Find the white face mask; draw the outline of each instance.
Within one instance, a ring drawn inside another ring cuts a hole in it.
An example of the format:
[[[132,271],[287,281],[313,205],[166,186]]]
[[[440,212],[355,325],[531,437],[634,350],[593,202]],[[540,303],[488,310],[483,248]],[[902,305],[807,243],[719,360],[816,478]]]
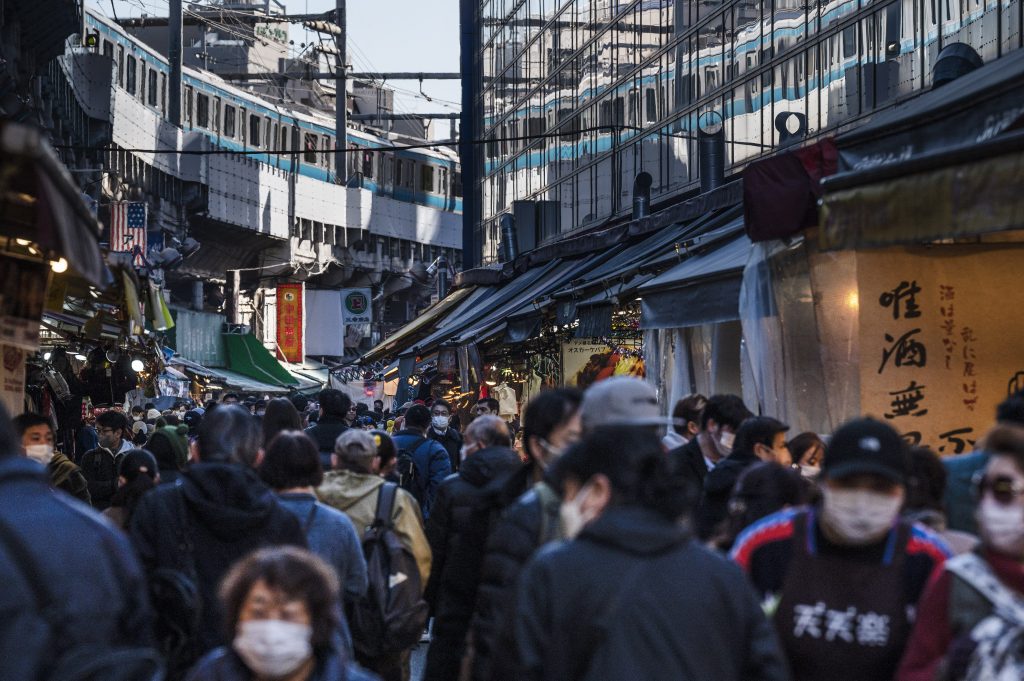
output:
[[[850,490],[835,490],[827,486],[823,486],[822,521],[850,545],[865,545],[881,539],[890,529],[898,514],[903,502],[903,495],[889,495],[862,489]]]
[[[312,630],[310,626],[278,620],[253,620],[240,623],[233,645],[235,651],[254,674],[260,677],[283,678],[294,672],[313,655],[311,643]]]
[[[36,461],[44,466],[50,463],[53,457],[54,451],[53,446],[48,444],[36,444],[26,446],[26,453],[29,458]]]
[[[801,464],[799,467],[802,476],[806,479],[816,479],[820,474],[821,470],[820,466],[805,464]]]
[[[447,429],[449,425],[450,421],[450,417],[445,416],[434,415],[432,418],[432,424],[435,429],[439,431],[443,431]]]
[[[1003,505],[990,497],[986,496],[980,503],[977,510],[977,516],[980,532],[986,543],[995,549],[1003,553],[1018,556],[1024,553],[1024,509],[1016,504]]]
[[[735,439],[735,435],[734,433],[722,430],[719,435],[717,442],[717,447],[723,458],[729,456],[731,453]]]
[[[582,509],[583,503],[590,491],[590,486],[585,485],[578,492],[573,500],[561,502],[559,511],[561,532],[565,538],[572,539],[576,537],[587,523],[594,518],[590,514],[585,515]]]

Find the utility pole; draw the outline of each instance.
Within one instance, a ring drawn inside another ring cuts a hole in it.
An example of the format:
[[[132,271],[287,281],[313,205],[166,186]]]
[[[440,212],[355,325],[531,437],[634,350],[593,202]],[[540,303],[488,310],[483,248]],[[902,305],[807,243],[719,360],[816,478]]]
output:
[[[342,151],[347,148],[347,81],[346,77],[347,39],[347,15],[346,0],[336,0],[336,14],[335,21],[340,30],[336,36],[337,53],[336,58],[336,136],[336,152],[334,156],[336,180],[339,184],[346,184],[348,179],[347,174],[348,165],[347,154]]]
[[[182,125],[181,105],[182,89],[182,61],[183,45],[182,0],[169,0],[169,42],[168,55],[170,74],[167,115],[172,124],[179,127]]]

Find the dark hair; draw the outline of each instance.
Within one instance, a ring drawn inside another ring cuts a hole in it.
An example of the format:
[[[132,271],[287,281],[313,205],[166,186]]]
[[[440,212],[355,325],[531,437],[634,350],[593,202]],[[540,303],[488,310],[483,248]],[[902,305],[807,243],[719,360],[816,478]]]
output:
[[[235,636],[242,609],[249,594],[256,583],[262,580],[269,589],[281,591],[287,598],[304,601],[309,612],[312,630],[311,644],[318,653],[331,647],[340,623],[338,603],[339,587],[335,571],[321,559],[305,549],[283,546],[258,550],[236,562],[222,582],[220,590],[227,640],[232,640]]]
[[[728,531],[726,541],[721,548],[728,549],[742,531],[758,520],[787,506],[797,506],[806,502],[806,485],[797,471],[773,462],[758,462],[745,469],[740,475],[733,489],[729,505]]]
[[[488,409],[496,414],[500,411],[500,404],[497,399],[490,397],[482,398],[477,401],[477,404],[483,403],[483,404],[487,405]]]
[[[120,429],[122,432],[122,438],[127,437],[129,428],[127,419],[125,415],[115,411],[110,410],[97,415],[96,420],[97,426],[114,430]]]
[[[377,445],[378,450],[379,464],[382,470],[391,464],[397,456],[397,450],[391,437],[387,432],[380,430],[373,430],[369,433],[374,439]]]
[[[776,419],[769,417],[750,417],[741,423],[736,433],[733,451],[745,454],[753,454],[755,445],[762,444],[771,448],[776,434],[788,432],[789,427]]]
[[[990,453],[990,455],[1005,456],[1012,459],[1020,470],[1024,473],[1024,428],[1014,425],[997,425],[988,432],[983,441],[983,449]]]
[[[429,410],[423,405],[415,404],[405,413],[405,424],[415,429],[424,429],[430,425],[431,421],[431,415]]]
[[[452,405],[447,401],[443,399],[438,399],[433,401],[431,408],[433,411],[433,407],[441,406],[448,410],[450,414],[452,411]]]
[[[288,398],[297,411],[301,413],[301,412],[305,411],[309,404],[309,400],[306,396],[299,393],[295,393]]]
[[[125,484],[117,489],[111,499],[111,505],[117,507],[124,507],[126,511],[126,527],[139,501],[145,493],[156,487],[156,478],[159,472],[159,467],[155,456],[146,449],[136,448],[125,453],[118,465],[118,476],[125,478]]]
[[[529,401],[523,415],[523,446],[531,460],[539,459],[530,451],[529,438],[547,439],[554,430],[565,425],[578,410],[582,399],[582,392],[573,388],[557,388],[543,391]]]
[[[144,406],[144,410],[146,411],[157,408],[153,402],[152,402],[146,402]]]
[[[4,405],[0,402],[0,457],[20,455],[21,449],[21,440],[19,435],[17,435],[7,411]]]
[[[317,487],[323,483],[323,471],[318,449],[310,437],[300,430],[294,429],[281,431],[267,444],[263,460],[258,469],[258,474],[267,485],[276,490],[308,486]]]
[[[144,409],[140,406],[136,405],[132,406],[130,411],[133,413],[144,413]]]
[[[335,389],[325,389],[319,393],[318,399],[320,407],[323,410],[324,414],[340,418],[346,416],[352,405],[352,400],[347,394]]]
[[[205,414],[198,431],[197,442],[200,460],[204,462],[237,463],[252,466],[257,458],[261,435],[257,422],[246,409],[238,405],[222,405],[212,412]]]
[[[383,400],[377,399],[373,401],[374,407],[378,404],[382,405],[381,406],[382,411],[383,410],[384,404]]]
[[[1019,392],[1012,395],[998,405],[996,412],[996,423],[1018,425],[1024,425],[1024,394]]]
[[[682,422],[678,427],[684,427],[691,422],[700,424],[701,420],[701,415],[707,402],[707,398],[700,394],[692,394],[681,399],[677,402],[673,410],[672,415],[673,419],[678,422]]]
[[[262,430],[264,446],[268,445],[278,433],[287,430],[300,430],[302,426],[301,416],[291,401],[287,398],[279,397],[269,401],[262,419]]]
[[[12,419],[12,424],[19,440],[23,437],[25,433],[28,429],[41,425],[46,425],[53,433],[53,427],[51,422],[45,417],[39,414],[31,412],[26,412]]]
[[[752,415],[739,396],[728,394],[712,395],[707,401],[701,416],[700,427],[705,431],[710,420],[714,421],[721,426],[728,426],[737,430],[743,422]]]
[[[584,483],[597,474],[604,474],[609,480],[613,491],[612,503],[618,505],[638,505],[655,511],[674,522],[690,509],[691,502],[684,479],[672,475],[658,434],[652,428],[633,426],[599,426],[588,434],[558,461],[558,470],[561,477],[571,476]]]
[[[481,448],[494,447],[511,447],[512,443],[508,425],[499,417],[495,415],[478,416],[467,428],[466,438],[480,443]]]
[[[803,459],[806,453],[816,446],[820,447],[823,453],[826,453],[826,446],[823,440],[814,432],[804,432],[797,435],[790,440],[788,444],[794,464],[799,464]]]
[[[909,449],[910,466],[907,481],[904,508],[908,510],[944,510],[943,500],[947,479],[947,472],[939,456],[927,447],[913,447]]]
[[[221,403],[223,403],[227,400],[231,399],[237,401],[241,401],[238,393],[232,392],[226,392],[221,397]]]

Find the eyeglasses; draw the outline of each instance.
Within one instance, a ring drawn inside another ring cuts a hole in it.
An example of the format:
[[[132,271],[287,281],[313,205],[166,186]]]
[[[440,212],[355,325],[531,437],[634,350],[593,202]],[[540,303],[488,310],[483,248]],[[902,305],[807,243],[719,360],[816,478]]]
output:
[[[102,428],[98,429],[98,434],[113,434],[114,431],[115,433],[115,429],[109,428]]]
[[[976,500],[982,499],[988,492],[999,503],[1003,505],[1011,505],[1024,494],[1024,483],[1007,476],[999,476],[992,478],[985,477],[982,471],[974,476],[974,495]]]

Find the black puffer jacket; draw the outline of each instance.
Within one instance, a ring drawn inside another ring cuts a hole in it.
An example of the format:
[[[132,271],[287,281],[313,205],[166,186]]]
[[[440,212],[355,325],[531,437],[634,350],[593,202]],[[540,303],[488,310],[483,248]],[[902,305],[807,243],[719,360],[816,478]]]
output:
[[[190,537],[194,547],[195,568],[202,605],[199,650],[205,652],[224,643],[217,592],[221,579],[238,559],[259,548],[280,545],[308,546],[299,520],[278,502],[272,491],[264,485],[253,470],[240,464],[216,463],[198,463],[190,467],[177,483],[159,487],[143,496],[132,517],[130,534],[148,576],[160,568],[181,569],[186,567],[179,545],[182,537]]]
[[[457,472],[461,463],[461,449],[463,442],[463,438],[459,431],[449,426],[443,434],[440,434],[431,427],[426,431],[429,438],[438,442],[445,448],[449,456],[452,471]]]
[[[490,517],[507,477],[523,466],[518,456],[513,450],[501,447],[492,447],[481,450],[466,459],[458,473],[450,476],[440,485],[431,514],[426,523],[426,532],[433,554],[433,559],[427,597],[435,614],[432,643],[429,649],[424,679],[442,681],[457,678],[476,598],[485,543],[490,526]]]
[[[331,469],[331,456],[334,452],[335,442],[340,435],[349,429],[348,424],[340,417],[324,414],[317,423],[307,428],[305,432],[316,443],[321,456],[321,461],[325,471]]]
[[[752,589],[738,567],[697,543],[685,528],[652,511],[638,507],[612,507],[583,529],[577,540],[547,547],[527,566],[520,581],[515,622],[517,650],[520,657],[520,679],[562,681],[620,681],[626,678],[649,681],[783,681],[790,678],[773,627],[767,620]]]
[[[734,451],[706,475],[703,484],[703,491],[696,515],[696,526],[698,537],[702,540],[708,540],[714,535],[719,526],[728,516],[728,503],[735,485],[743,471],[760,460],[754,453]]]
[[[499,681],[516,679],[513,631],[511,625],[515,612],[516,587],[522,569],[538,549],[545,544],[561,538],[559,519],[560,497],[547,482],[540,482],[527,491],[508,507],[488,538],[472,625],[474,652],[471,678],[475,681]],[[520,484],[526,485],[525,477]]]

